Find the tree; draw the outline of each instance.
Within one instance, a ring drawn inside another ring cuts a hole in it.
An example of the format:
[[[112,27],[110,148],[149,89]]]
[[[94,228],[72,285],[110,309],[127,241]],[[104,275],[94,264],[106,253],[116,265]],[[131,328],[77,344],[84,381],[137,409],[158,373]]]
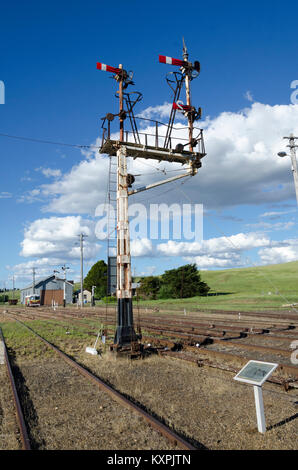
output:
[[[161,283],[159,277],[155,276],[149,276],[140,279],[140,286],[138,289],[138,296],[139,294],[142,298],[143,297],[155,300],[159,291]]]
[[[95,297],[100,298],[106,296],[107,290],[107,265],[102,259],[92,266],[84,280],[83,288],[87,290],[92,291],[92,286],[95,286]]]
[[[168,295],[174,298],[184,298],[196,296],[202,296],[206,295],[210,289],[206,283],[202,281],[198,270],[195,264],[190,264],[179,267],[179,268],[166,271],[161,277],[162,282],[162,286],[166,286],[166,289],[162,289],[161,295],[165,295],[168,291]]]

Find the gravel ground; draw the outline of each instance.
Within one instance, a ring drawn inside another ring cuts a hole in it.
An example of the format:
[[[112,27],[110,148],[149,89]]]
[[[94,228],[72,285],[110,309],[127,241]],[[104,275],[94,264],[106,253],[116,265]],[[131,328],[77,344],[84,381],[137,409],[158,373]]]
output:
[[[253,387],[240,384],[233,380],[233,374],[227,372],[204,367],[199,368],[178,359],[154,357],[140,361],[115,360],[109,353],[100,358],[80,354],[79,359],[98,374],[115,385],[119,390],[132,396],[164,419],[170,425],[211,449],[297,449],[298,399],[297,393],[288,395],[275,393],[270,384],[265,384],[268,391],[264,392],[264,401],[267,424],[267,431],[265,435],[258,433],[256,426],[256,417],[253,391]],[[289,396],[293,398],[293,402],[288,400]]]
[[[247,350],[241,347],[241,343],[239,343],[239,348],[235,347],[237,346],[230,345],[228,341],[225,342],[210,344],[203,349],[208,350],[226,352],[233,353],[244,357],[248,357],[251,359],[270,362],[287,365],[291,365],[290,355],[291,353],[289,349],[289,356],[288,358],[283,355],[279,354],[273,354],[266,351],[262,352],[257,350]],[[260,343],[257,344],[261,345]]]
[[[0,450],[17,450],[21,449],[21,445],[19,437],[19,432],[17,427],[14,404],[13,399],[11,395],[10,386],[6,369],[6,365],[0,365]]]
[[[14,366],[14,372],[18,378],[18,388],[22,393],[22,405],[26,419],[29,424],[29,432],[32,449],[88,450],[111,449],[115,450],[146,449],[160,450],[169,449],[176,449],[165,438],[151,428],[139,417],[134,413],[118,404],[96,386],[90,383],[69,366],[61,360],[54,358],[46,360],[20,361]]]
[[[125,359],[117,359],[110,353],[106,353],[101,356],[92,356],[85,353],[85,345],[92,346],[93,339],[81,340],[69,334],[68,338],[55,337],[55,344],[98,375],[115,386],[119,391],[127,394],[144,405],[175,429],[210,449],[278,449],[297,450],[298,414],[297,410],[298,398],[297,390],[286,393],[272,384],[266,383],[264,387],[264,399],[267,428],[266,435],[257,432],[253,388],[233,381],[233,373],[205,367],[198,367],[178,359],[153,356],[136,362]],[[46,361],[34,356],[26,361],[20,355],[19,364],[33,405],[32,434],[38,448],[61,449],[75,448],[84,449],[167,449],[161,438],[152,431],[138,418],[124,415],[128,411],[122,408],[114,411],[119,404],[112,404],[108,397],[104,414],[100,408],[105,401],[98,390],[94,391],[94,386],[86,383],[76,372],[70,373],[70,368],[52,357]],[[269,356],[255,351],[243,352],[244,356],[248,354],[252,358],[269,361]],[[113,427],[115,422],[118,426],[122,421],[124,427],[121,432]],[[276,362],[283,363],[288,359],[281,356],[275,358]],[[123,435],[123,429],[129,429],[129,437]],[[217,344],[207,347],[217,349]]]

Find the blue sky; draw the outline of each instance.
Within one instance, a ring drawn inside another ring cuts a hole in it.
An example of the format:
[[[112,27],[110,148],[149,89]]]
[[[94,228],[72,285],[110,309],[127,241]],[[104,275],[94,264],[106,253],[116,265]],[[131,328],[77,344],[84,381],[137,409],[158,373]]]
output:
[[[1,5],[0,26],[0,78],[5,84],[5,104],[0,106],[0,133],[82,145],[94,144],[98,137],[102,117],[108,112],[116,112],[117,103],[114,98],[115,82],[96,69],[96,62],[100,61],[115,66],[121,63],[129,70],[134,70],[135,90],[141,90],[144,96],[138,108],[139,113],[150,107],[158,107],[172,99],[164,78],[167,66],[158,63],[158,54],[181,57],[182,35],[189,49],[190,59],[201,61],[201,75],[193,83],[193,103],[203,108],[203,125],[206,130],[206,157],[202,174],[180,187],[193,202],[204,203],[204,240],[214,240],[199,251],[197,246],[177,248],[177,256],[163,256],[156,246],[163,242],[159,240],[146,250],[139,251],[134,259],[136,273],[157,273],[197,258],[199,268],[208,269],[245,265],[248,261],[260,264],[294,260],[298,251],[296,202],[289,161],[276,162],[274,151],[284,149],[283,132],[297,132],[297,106],[290,103],[290,83],[298,78],[296,29],[298,6],[290,1],[234,2],[189,2],[187,9],[181,2],[170,1],[145,3],[134,1],[123,2],[57,1],[48,2],[18,1]],[[42,250],[41,243],[37,247],[31,242],[40,238],[40,226],[53,233],[46,243],[54,243],[54,228],[58,216],[63,226],[65,217],[78,218],[92,230],[96,192],[96,180],[90,187],[90,208],[88,204],[88,171],[92,172],[94,154],[88,156],[71,147],[21,141],[0,136],[2,168],[0,210],[2,216],[0,282],[9,285],[12,272],[16,272],[18,285],[25,283],[29,265],[47,257],[49,272],[64,259],[71,266],[74,279],[78,276],[78,259],[68,257],[71,236],[60,250]],[[224,257],[216,246],[221,245],[223,236],[229,237],[250,233],[250,242],[238,236],[240,260],[233,252],[233,241],[228,242]],[[85,270],[97,259],[105,256],[104,242],[97,255],[92,246],[97,242],[90,237],[90,253]],[[189,202],[176,187],[165,198],[165,202]],[[149,196],[156,203],[166,189],[155,189]],[[58,190],[63,185],[69,188],[66,201]],[[84,185],[76,187],[81,173],[85,176]],[[74,231],[78,219],[67,219]],[[24,254],[21,244],[24,240],[30,248]],[[44,274],[47,268],[44,262],[40,267],[40,274]],[[98,203],[103,203],[104,193],[98,195]],[[67,203],[73,208],[67,212]],[[105,183],[99,179],[98,186]]]

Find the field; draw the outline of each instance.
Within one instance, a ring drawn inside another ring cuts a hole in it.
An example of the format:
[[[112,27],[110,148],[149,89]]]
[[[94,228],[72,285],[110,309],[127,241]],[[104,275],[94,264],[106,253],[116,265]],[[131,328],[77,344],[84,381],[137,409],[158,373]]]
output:
[[[163,309],[178,309],[183,310],[185,308],[189,311],[193,311],[201,309],[248,310],[289,309],[283,305],[298,303],[298,261],[288,263],[266,266],[215,271],[201,271],[201,278],[211,287],[210,294],[206,297],[196,297],[185,299],[173,299],[148,301],[140,301],[140,305],[151,307],[157,307]]]
[[[208,284],[211,289],[209,295],[205,297],[195,297],[184,299],[146,300],[135,301],[136,305],[159,308],[163,310],[168,310],[193,311],[204,309],[213,309],[257,311],[272,309],[289,310],[289,305],[297,303],[297,311],[298,309],[298,261],[288,263],[265,266],[214,271],[201,271],[201,278]],[[20,298],[20,290],[14,292],[10,291],[5,293],[11,298]],[[80,289],[80,284],[75,282],[74,289],[76,290]],[[95,301],[98,306],[104,305],[102,301]]]

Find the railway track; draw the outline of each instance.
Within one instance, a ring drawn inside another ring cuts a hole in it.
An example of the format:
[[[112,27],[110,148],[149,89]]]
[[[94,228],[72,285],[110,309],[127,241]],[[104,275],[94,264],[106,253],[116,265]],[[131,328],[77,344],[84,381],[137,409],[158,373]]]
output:
[[[16,417],[20,434],[20,438],[22,445],[22,450],[31,450],[30,440],[29,440],[27,428],[23,412],[17,390],[15,381],[6,346],[4,338],[0,327],[0,338],[1,348],[3,352],[3,357],[11,389],[11,392],[13,399],[16,415]]]
[[[101,390],[108,394],[111,398],[135,413],[143,419],[143,420],[164,437],[173,445],[185,450],[195,450],[205,447],[197,442],[192,442],[183,436],[180,435],[169,427],[159,419],[148,412],[140,405],[135,403],[128,397],[122,394],[118,391],[93,374],[83,366],[79,364],[67,355],[56,346],[48,341],[43,337],[27,325],[11,314],[6,314],[12,319],[45,344],[57,354],[63,360],[85,378],[94,384]],[[28,436],[26,433],[26,425],[24,415],[22,418],[22,412],[20,404],[20,400],[17,394],[15,384],[13,390],[16,401],[17,414],[20,428],[24,434],[22,439],[24,448],[30,449],[30,444]],[[10,376],[13,384],[14,380],[11,367],[9,365],[9,359],[5,348],[8,367],[10,371]]]
[[[264,338],[272,340],[285,339],[281,336],[274,337],[271,332],[265,334],[263,329],[252,329],[237,327],[230,329],[220,330],[222,325],[212,324],[212,328],[208,330],[202,330],[202,323],[199,324],[200,330],[189,330],[189,326],[186,327],[187,334],[184,331],[180,322],[178,326],[169,326],[168,324],[157,326],[150,326],[150,319],[140,325],[143,326],[143,339],[152,344],[156,344],[174,350],[180,349],[195,353],[194,362],[202,364],[202,354],[203,356],[205,365],[217,366],[222,369],[224,368],[223,362],[230,362],[233,358],[237,364],[244,365],[247,360],[251,359],[250,352],[268,355],[267,360],[273,360],[271,355],[284,357],[288,362],[291,352],[289,346],[293,338],[288,338],[287,348],[278,348],[266,345],[258,344],[243,343],[243,338],[255,338],[260,339]],[[94,335],[99,326],[85,324],[85,321],[90,319],[98,321],[98,317],[84,315],[84,317],[70,314],[69,313],[39,312],[34,311],[30,316],[28,311],[21,314],[26,318],[29,315],[32,320],[37,317],[53,321],[54,317],[61,325],[61,321],[71,322],[81,328],[87,331],[89,335]],[[298,368],[282,362],[280,358],[280,366],[281,376],[272,379],[272,382],[283,386],[286,390],[295,385],[298,379]],[[114,323],[114,319],[104,320],[101,317],[101,322],[107,326]],[[113,335],[115,330],[110,327],[109,332]],[[234,338],[236,333],[240,333],[238,337]],[[295,328],[289,331],[296,332]],[[199,351],[201,357],[198,358]],[[284,326],[285,329],[290,326]],[[176,357],[182,357],[181,354]]]

